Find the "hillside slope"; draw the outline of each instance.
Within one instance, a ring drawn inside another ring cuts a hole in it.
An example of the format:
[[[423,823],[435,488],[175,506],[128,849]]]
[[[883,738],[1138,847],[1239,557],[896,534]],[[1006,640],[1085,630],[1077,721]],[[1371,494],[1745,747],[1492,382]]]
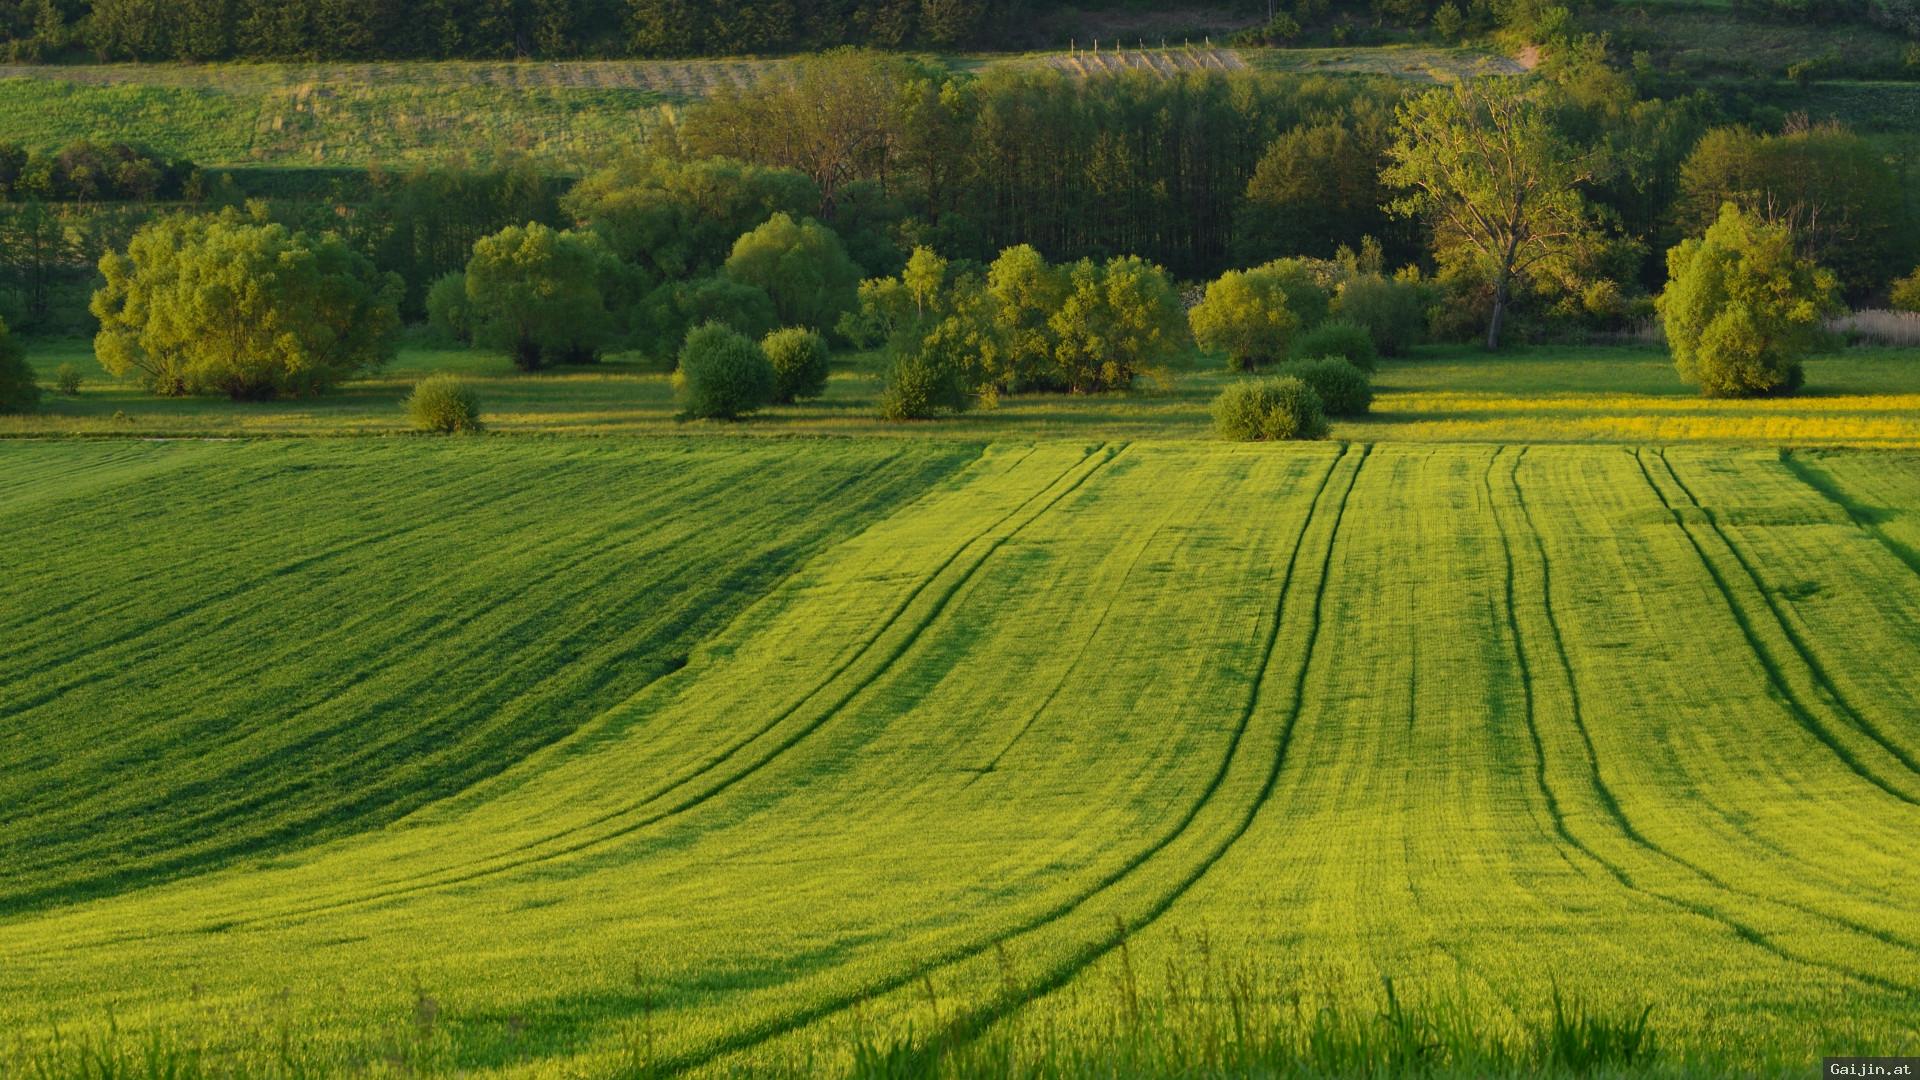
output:
[[[565,542],[571,554],[540,560],[553,588],[596,582],[569,618],[602,634],[679,595],[653,558],[714,558],[697,580],[757,563],[751,547],[691,542],[643,555],[667,531],[734,536],[752,525],[708,526],[704,506],[596,505],[623,454],[688,484],[831,514],[868,483],[873,512],[833,528],[662,677],[615,679],[568,730],[386,827],[121,896],[0,918],[0,1017],[20,1033],[16,1061],[47,1060],[50,1024],[138,1047],[155,1030],[246,1060],[265,1044],[319,1072],[382,1059],[431,1072],[483,1069],[532,1076],[845,1063],[847,1041],[1049,1024],[1097,1031],[1084,990],[1204,947],[1257,960],[1299,989],[1456,988],[1490,1016],[1518,1017],[1555,992],[1652,1013],[1672,1050],[1799,1063],[1825,1049],[1911,1041],[1920,982],[1920,900],[1910,888],[1920,822],[1920,566],[1912,562],[1920,472],[1911,456],[1580,447],[1147,444],[1002,445],[977,454],[819,443],[688,451],[555,445],[533,454],[549,512],[512,519],[507,495],[459,526],[497,530],[496,543],[418,550],[424,566],[342,562],[324,581],[340,609],[284,609],[316,585],[206,606],[227,645],[200,655],[165,609],[137,601],[167,567],[103,577],[123,555],[85,515],[161,484],[234,488],[239,454],[342,467],[383,447],[213,447],[168,464],[92,447],[30,447],[39,480],[0,491],[9,509],[73,523],[66,557],[91,571],[41,579],[33,610],[92,604],[183,648],[98,654],[122,694],[43,732],[73,731],[65,807],[7,819],[13,831],[54,812],[134,830],[127,846],[155,859],[194,834],[141,831],[114,760],[225,754],[219,729],[121,713],[112,703],[255,693],[227,665],[277,628],[323,625],[316,639],[281,643],[316,679],[393,680],[415,598],[390,588],[473,572],[508,588],[491,612],[535,611],[539,570],[462,566],[467,553]],[[583,678],[570,663],[521,680],[533,657],[474,627],[475,673],[523,684],[527,709],[555,708],[542,680]],[[511,486],[526,447],[492,439],[433,457],[431,469],[471,471],[469,490]],[[51,846],[9,886],[89,877],[100,845]],[[433,778],[434,759],[401,756],[326,789]],[[57,474],[147,469],[137,486],[67,480],[57,514],[43,489]],[[214,774],[207,813],[254,794],[244,776]],[[8,679],[60,679],[60,661],[13,655]],[[355,614],[393,631],[389,645],[353,653]],[[907,502],[886,486],[916,470],[938,477]],[[412,724],[457,716],[426,695]],[[42,652],[77,651],[42,632],[22,637]],[[286,482],[288,513],[312,491]],[[31,617],[17,590],[5,617]]]

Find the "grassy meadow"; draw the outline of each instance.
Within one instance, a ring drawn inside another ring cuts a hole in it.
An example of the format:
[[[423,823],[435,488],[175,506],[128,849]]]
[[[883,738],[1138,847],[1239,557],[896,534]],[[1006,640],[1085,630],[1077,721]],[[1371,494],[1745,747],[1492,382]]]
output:
[[[1920,459],[1899,452],[1348,441],[1273,447],[1114,436],[1066,440],[630,439],[41,440],[0,443],[0,539],[17,571],[0,580],[6,815],[0,819],[0,1072],[22,1076],[1190,1075],[1193,1068],[1286,1075],[1803,1075],[1823,1052],[1897,1052],[1920,1041],[1920,905],[1910,878],[1919,826]]]
[[[1219,362],[1195,356],[1163,386],[1146,382],[1134,393],[1075,398],[1044,394],[1016,396],[951,419],[896,426],[878,420],[876,402],[882,388],[881,358],[874,354],[842,354],[823,399],[769,410],[737,426],[681,420],[669,375],[655,365],[617,356],[598,365],[520,373],[498,354],[415,343],[379,376],[353,382],[327,398],[243,404],[210,398],[161,399],[107,376],[94,359],[89,341],[36,342],[29,356],[49,384],[58,365],[71,363],[86,377],[77,398],[50,393],[39,415],[0,417],[0,437],[31,435],[186,437],[393,435],[409,430],[401,405],[414,383],[433,371],[454,371],[473,381],[491,429],[499,433],[693,435],[723,432],[754,435],[929,436],[967,440],[1059,438],[1190,439],[1210,437],[1211,401],[1235,377]],[[1616,442],[1697,442],[1920,448],[1920,354],[1911,349],[1851,349],[1811,359],[1806,390],[1790,398],[1709,401],[1679,380],[1667,355],[1657,348],[1540,346],[1491,356],[1469,347],[1428,347],[1405,359],[1382,361],[1372,415],[1334,424],[1334,437],[1361,441]]]

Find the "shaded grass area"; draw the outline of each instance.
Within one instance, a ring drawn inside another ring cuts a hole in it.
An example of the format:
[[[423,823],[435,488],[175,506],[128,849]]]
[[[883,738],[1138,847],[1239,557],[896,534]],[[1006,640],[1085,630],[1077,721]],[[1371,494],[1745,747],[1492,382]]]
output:
[[[1192,358],[1167,389],[1145,383],[1134,393],[1094,396],[1031,395],[1006,397],[999,406],[927,423],[889,424],[878,420],[881,358],[871,354],[840,354],[824,399],[768,410],[740,424],[680,421],[669,376],[648,365],[619,359],[595,366],[522,374],[497,355],[460,349],[408,348],[388,371],[316,400],[238,404],[219,399],[158,399],[101,373],[86,342],[37,342],[29,356],[48,384],[60,363],[72,363],[88,377],[78,398],[49,393],[38,416],[0,418],[0,435],[187,436],[390,435],[406,430],[401,403],[417,380],[436,370],[457,371],[476,385],[490,430],[503,433],[819,435],[985,439],[1009,438],[1182,439],[1211,437],[1211,401],[1236,377],[1206,358]],[[1334,423],[1333,437],[1368,441],[1637,442],[1920,447],[1920,351],[1860,348],[1817,358],[1807,364],[1809,385],[1794,397],[1753,401],[1707,401],[1680,381],[1663,351],[1613,347],[1543,347],[1492,356],[1469,348],[1430,348],[1380,368],[1372,416]]]
[[[441,442],[367,443],[11,445],[0,452],[0,543],[16,553],[0,594],[0,630],[13,644],[0,659],[0,757],[0,911],[72,900],[377,826],[498,771],[685,665],[689,651],[818,552],[936,484],[977,452],[963,444],[853,443],[720,446],[694,441],[635,448],[532,440]],[[808,469],[768,469],[801,454]]]
[[[87,1060],[188,1075],[482,1074],[520,1077],[698,1075],[1805,1075],[1820,1055],[1904,1046],[1919,1036],[1920,944],[1909,872],[1920,832],[1920,692],[1904,676],[1920,651],[1920,575],[1893,548],[1920,502],[1915,454],[1692,447],[1150,443],[1086,440],[990,445],[800,565],[686,653],[684,664],[500,771],[386,826],[115,897],[1,917],[0,1068],[74,1076]],[[88,523],[130,505],[161,522],[184,512],[139,501],[260,458],[274,483],[226,493],[266,524],[331,516],[294,465],[428,461],[444,492],[503,488],[522,458],[551,497],[530,504],[580,556],[491,566],[494,611],[521,617],[576,582],[613,602],[658,603],[647,559],[612,559],[597,544],[661,542],[680,558],[710,534],[750,557],[706,511],[611,510],[600,490],[659,461],[672,480],[824,516],[841,503],[819,478],[858,465],[831,455],[938,450],[876,441],[521,439],[141,446],[128,442],[10,444],[0,523],[26,513],[76,571],[128,559],[121,534]],[[354,612],[300,651],[283,647],[279,607],[220,598],[224,640],[266,642],[175,667],[170,649],[68,664],[124,680],[130,694],[227,693],[222,664],[285,665],[287,682],[322,690],[337,657],[383,681],[399,649],[350,655]],[[389,544],[304,585],[404,623]],[[47,572],[33,612],[86,602],[172,629],[134,604],[149,580]],[[502,678],[535,661],[489,645],[499,628],[463,639]],[[91,770],[143,732],[91,724]],[[58,669],[57,635],[36,631],[19,663]],[[76,772],[71,814],[119,798]],[[389,470],[358,501],[403,500],[410,488]],[[594,627],[625,627],[636,608],[589,609]],[[211,724],[174,742],[225,747]],[[501,514],[529,495],[507,492],[475,516]]]

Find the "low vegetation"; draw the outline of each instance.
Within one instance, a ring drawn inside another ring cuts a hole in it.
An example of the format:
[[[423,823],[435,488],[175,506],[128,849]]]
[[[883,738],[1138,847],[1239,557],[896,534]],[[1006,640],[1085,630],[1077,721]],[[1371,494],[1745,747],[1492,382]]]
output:
[[[1324,438],[1327,434],[1326,409],[1318,390],[1294,374],[1231,383],[1215,401],[1213,411],[1215,432],[1223,439],[1242,442]]]
[[[472,387],[458,377],[448,373],[437,373],[420,381],[405,402],[406,413],[417,431],[433,434],[471,434],[481,432],[483,426],[478,396]]]

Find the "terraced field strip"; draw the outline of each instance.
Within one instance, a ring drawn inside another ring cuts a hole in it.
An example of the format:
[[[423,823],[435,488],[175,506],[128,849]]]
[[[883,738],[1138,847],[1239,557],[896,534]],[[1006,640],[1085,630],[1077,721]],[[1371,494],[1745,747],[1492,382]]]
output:
[[[1920,658],[1920,575],[1900,554],[1920,498],[1920,467],[1898,455],[1534,446],[1158,444],[1013,444],[906,462],[892,445],[789,443],[676,453],[648,443],[417,464],[445,490],[507,490],[447,527],[468,532],[538,489],[557,523],[499,603],[533,617],[549,594],[620,597],[564,610],[604,632],[689,586],[653,564],[771,530],[921,468],[913,495],[889,495],[758,582],[666,672],[595,698],[595,713],[393,822],[173,883],[0,921],[0,1018],[31,1040],[97,1024],[107,1002],[129,1038],[158,1029],[237,1041],[225,1017],[268,1013],[300,1033],[299,1057],[321,1071],[380,1054],[431,998],[441,1070],[533,1076],[842,1068],[856,1039],[937,1053],[956,1043],[1034,1031],[1098,1040],[1118,982],[1152,981],[1196,947],[1248,960],[1261,1006],[1369,999],[1386,976],[1411,997],[1459,991],[1484,1015],[1520,1026],[1556,991],[1631,1014],[1647,1006],[1671,1045],[1800,1064],[1824,1050],[1913,1039],[1920,979],[1915,688],[1900,679]],[[143,630],[130,598],[162,565],[155,550],[117,577],[72,576],[44,587],[47,604],[106,611],[107,647],[161,686],[202,686],[142,651],[149,635],[202,626],[226,651],[198,661],[217,690],[233,683],[237,635],[276,618],[258,582]],[[104,445],[68,461],[33,460],[0,501],[73,526],[65,546],[97,576],[125,557],[94,537],[109,504],[146,505],[85,478],[153,464]],[[295,465],[346,465],[372,445],[274,450],[268,480],[240,474],[218,446],[140,481],[155,497],[206,488],[182,535],[313,490]],[[407,552],[432,550],[405,502],[374,543],[403,566],[353,559],[336,528],[292,572],[314,590],[421,605]],[[268,639],[261,665],[313,664],[314,693],[344,694],[317,655],[388,678],[346,607],[301,609],[342,624],[310,655]],[[469,680],[518,679],[509,618],[469,644],[495,663]],[[631,454],[661,480],[648,498],[613,499],[595,486]],[[74,773],[79,805],[117,806],[105,749]],[[205,780],[241,790],[207,808],[241,827],[261,817],[235,775]],[[473,692],[428,700],[483,732]],[[38,630],[23,639],[43,662],[72,652]],[[73,844],[44,857],[50,876],[89,854]],[[222,728],[209,720],[172,738],[220,745]],[[153,831],[142,857],[199,840]],[[323,736],[376,790],[384,777]],[[71,500],[34,494],[74,478]]]

